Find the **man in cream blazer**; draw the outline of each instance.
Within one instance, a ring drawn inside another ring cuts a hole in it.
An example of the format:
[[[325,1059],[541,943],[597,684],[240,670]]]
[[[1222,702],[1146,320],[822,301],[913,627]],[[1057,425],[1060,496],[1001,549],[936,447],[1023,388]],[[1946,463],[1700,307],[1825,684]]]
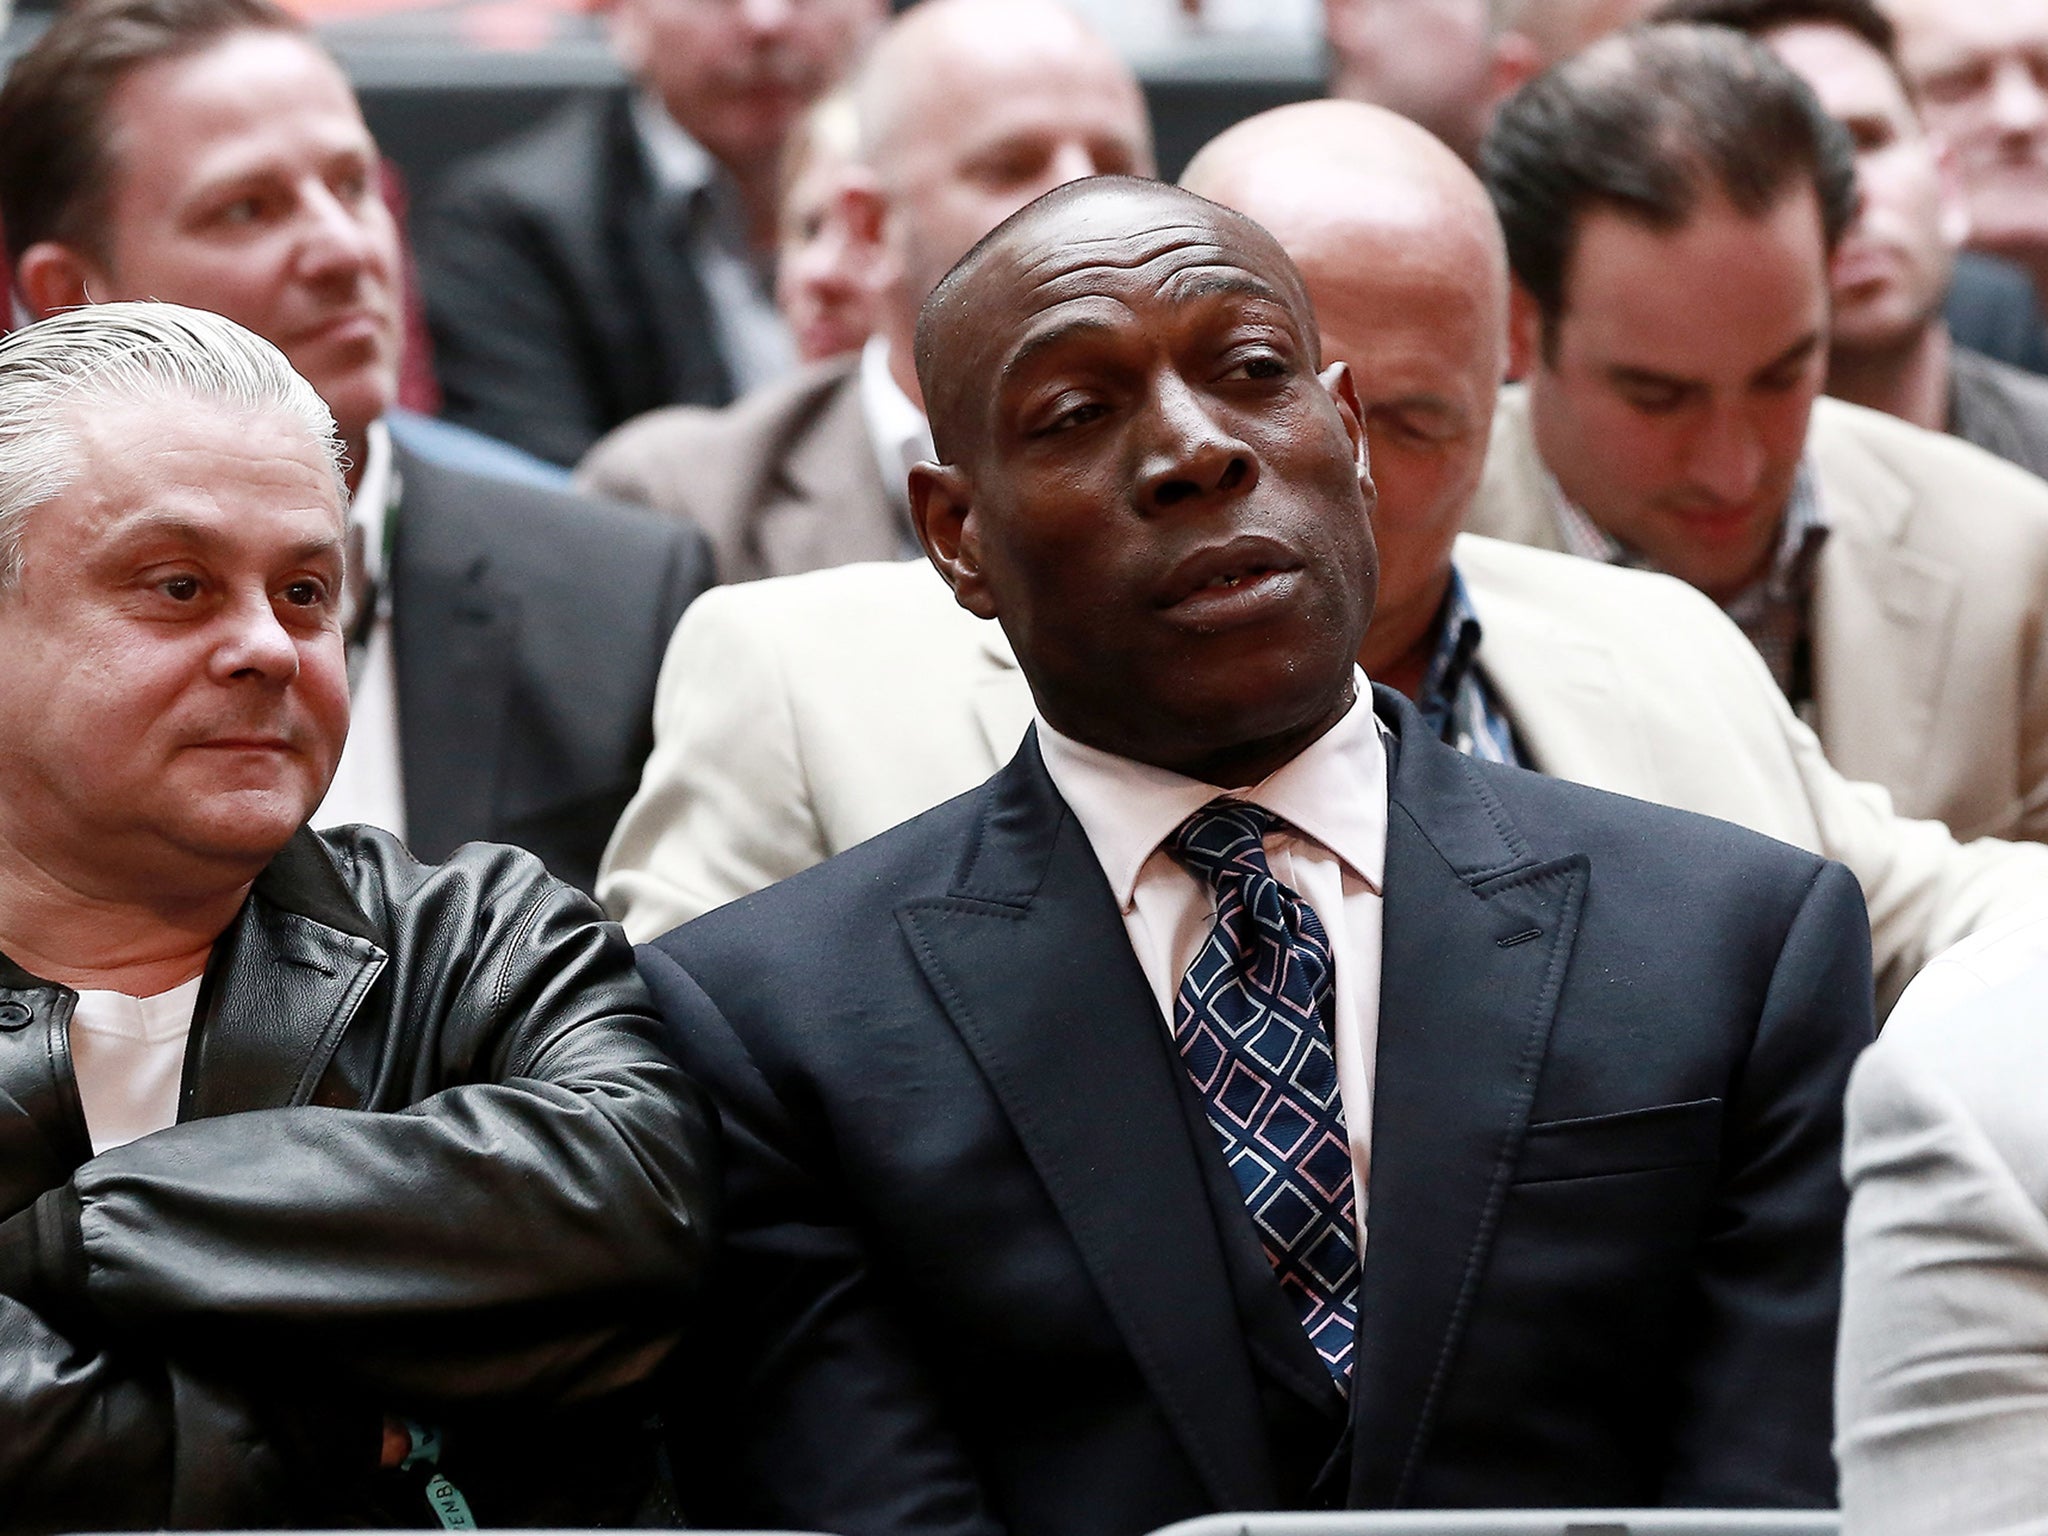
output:
[[[1814,402],[1805,453],[1832,528],[1820,553],[1813,586],[1814,726],[1828,758],[1845,776],[1886,786],[1901,814],[1943,820],[1961,837],[2048,839],[2048,484],[1972,446],[1849,404],[1824,398]],[[1564,547],[1547,474],[1531,434],[1526,391],[1512,386],[1502,392],[1485,477],[1468,525],[1472,530],[1547,549]]]
[[[1934,961],[1901,1001],[1883,1038],[1858,1061],[1847,1097],[1844,1168],[1851,1187],[1836,1395],[1844,1536],[1983,1536],[2048,1530],[2048,1284],[2048,1122],[2041,1113],[2048,1054],[2048,907],[1980,933]]]
[[[1826,372],[1831,258],[1856,208],[1854,143],[1771,49],[1722,27],[1658,25],[1616,34],[1532,82],[1502,109],[1487,137],[1483,167],[1514,275],[1510,332],[1524,386],[1507,391],[1496,416],[1488,474],[1467,526],[1473,531],[1671,573],[1707,593],[1751,636],[1779,683],[1843,774],[1887,787],[1903,814],[1943,820],[1961,837],[2048,838],[2048,484],[1966,443],[1818,395]]]

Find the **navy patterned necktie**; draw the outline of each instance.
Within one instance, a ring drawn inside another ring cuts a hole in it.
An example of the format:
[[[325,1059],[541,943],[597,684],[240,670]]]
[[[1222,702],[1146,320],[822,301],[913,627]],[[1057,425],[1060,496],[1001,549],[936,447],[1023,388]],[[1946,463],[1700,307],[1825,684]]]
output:
[[[1176,999],[1174,1037],[1281,1286],[1339,1387],[1348,1391],[1355,1333],[1359,1269],[1353,1172],[1332,1044],[1333,968],[1330,946],[1312,907],[1273,875],[1261,844],[1278,818],[1253,804],[1218,798],[1188,817],[1167,840],[1166,851],[1216,892],[1216,925],[1183,976]]]

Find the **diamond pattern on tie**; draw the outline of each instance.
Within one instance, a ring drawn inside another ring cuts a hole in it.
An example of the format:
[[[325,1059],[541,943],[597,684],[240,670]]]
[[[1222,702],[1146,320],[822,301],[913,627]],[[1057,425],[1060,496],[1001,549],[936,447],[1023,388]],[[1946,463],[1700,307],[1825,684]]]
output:
[[[1330,945],[1311,907],[1270,872],[1262,841],[1277,819],[1258,806],[1219,798],[1194,813],[1167,839],[1167,852],[1217,893],[1215,927],[1183,976],[1176,999],[1174,1036],[1279,1282],[1337,1383],[1348,1390],[1354,1342],[1359,1271],[1353,1175],[1329,1026],[1334,979]]]

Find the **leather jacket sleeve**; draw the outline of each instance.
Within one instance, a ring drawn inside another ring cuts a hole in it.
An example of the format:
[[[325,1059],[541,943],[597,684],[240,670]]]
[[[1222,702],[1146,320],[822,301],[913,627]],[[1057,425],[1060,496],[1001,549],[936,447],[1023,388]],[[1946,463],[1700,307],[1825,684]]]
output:
[[[628,946],[583,895],[547,878],[527,855],[476,845],[436,869],[416,865],[392,839],[357,830],[327,840],[337,865],[389,951],[308,1102],[195,1118],[91,1160],[37,1206],[77,1225],[44,1244],[34,1292],[110,1347],[208,1367],[229,1382],[327,1384],[403,1412],[509,1396],[540,1405],[577,1402],[645,1378],[675,1341],[709,1245],[711,1128],[697,1092],[662,1053]]]

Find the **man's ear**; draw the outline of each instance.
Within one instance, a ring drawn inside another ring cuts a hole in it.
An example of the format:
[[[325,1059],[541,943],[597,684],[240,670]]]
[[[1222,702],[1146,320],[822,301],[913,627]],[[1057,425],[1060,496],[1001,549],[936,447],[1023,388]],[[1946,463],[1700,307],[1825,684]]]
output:
[[[1510,381],[1523,380],[1533,371],[1542,354],[1543,318],[1536,300],[1519,280],[1511,280],[1508,319],[1508,377]]]
[[[93,302],[96,290],[104,298],[108,285],[102,281],[97,266],[71,246],[47,240],[32,246],[23,253],[15,269],[15,286],[25,306],[37,318]]]
[[[996,608],[984,577],[967,479],[956,467],[926,461],[913,466],[909,472],[908,488],[913,525],[927,557],[949,584],[960,606],[981,618],[996,618]]]
[[[1370,501],[1375,494],[1370,477],[1369,454],[1362,409],[1356,390],[1355,380],[1348,364],[1341,360],[1328,365],[1319,376],[1319,382],[1337,405],[1347,434],[1353,445],[1354,457],[1361,485]]]

